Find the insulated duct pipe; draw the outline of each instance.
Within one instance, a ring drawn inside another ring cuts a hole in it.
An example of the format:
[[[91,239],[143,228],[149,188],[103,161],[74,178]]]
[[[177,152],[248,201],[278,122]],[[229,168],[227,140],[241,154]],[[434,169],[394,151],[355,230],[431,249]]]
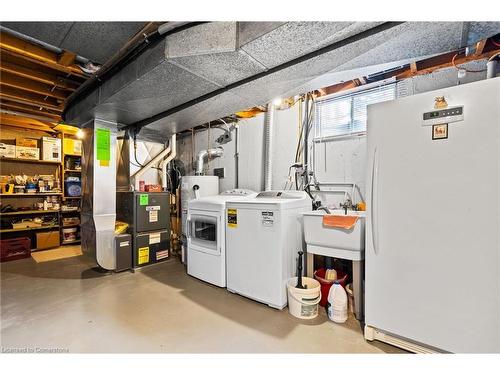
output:
[[[197,156],[197,160],[195,174],[198,175],[203,175],[204,164],[204,160],[210,158],[214,158],[222,156],[224,151],[222,147],[216,147],[218,148],[209,149],[200,151]]]
[[[275,107],[273,103],[269,103],[267,106],[267,111],[265,116],[264,133],[264,191],[272,190],[272,177],[273,165],[272,161],[273,153],[273,139],[274,127]]]
[[[160,152],[145,165],[131,176],[131,182],[133,185],[135,190],[139,190],[138,182],[140,177],[147,171],[151,168],[155,166],[166,156],[171,153],[172,142],[169,146]],[[173,135],[172,138],[175,139],[175,135]]]
[[[496,76],[497,65],[497,61],[494,57],[493,59],[490,59],[487,63],[487,79],[495,78]]]
[[[167,191],[168,186],[167,185],[167,167],[168,163],[176,157],[176,134],[173,134],[171,138],[169,146],[171,150],[171,153],[162,161],[161,166],[161,175],[162,191]]]

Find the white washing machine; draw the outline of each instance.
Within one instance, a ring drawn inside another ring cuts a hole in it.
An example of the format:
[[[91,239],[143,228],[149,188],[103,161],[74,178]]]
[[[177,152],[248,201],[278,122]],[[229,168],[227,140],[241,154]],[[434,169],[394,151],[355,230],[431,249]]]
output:
[[[226,202],[226,246],[227,290],[269,305],[274,308],[283,309],[287,304],[287,297],[286,284],[288,279],[295,276],[297,252],[303,249],[302,213],[312,210],[312,200],[304,191],[265,191],[253,197],[242,201],[231,200]]]
[[[186,226],[187,248],[187,270],[188,274],[202,280],[220,287],[226,287],[226,266],[225,233],[224,217],[226,205],[226,201],[230,200],[235,201],[243,200],[258,195],[255,192],[243,189],[234,189],[224,192],[219,195],[191,200],[188,204],[188,210]]]

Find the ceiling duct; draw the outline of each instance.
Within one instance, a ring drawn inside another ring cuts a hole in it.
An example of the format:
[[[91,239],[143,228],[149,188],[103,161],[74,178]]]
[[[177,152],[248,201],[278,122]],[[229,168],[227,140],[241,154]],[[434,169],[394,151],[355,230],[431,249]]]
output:
[[[335,74],[379,65],[389,69],[393,63],[402,64],[424,57],[455,50],[463,43],[464,33],[468,33],[467,42],[473,43],[499,33],[500,22],[469,22],[465,29],[462,22],[309,22],[265,23],[264,27],[257,22],[210,22],[196,25],[171,34],[145,48],[117,72],[104,80],[99,87],[83,97],[77,96],[64,115],[67,122],[81,124],[94,117],[118,122],[120,127],[140,128],[139,138],[165,142],[171,134],[229,115],[242,109],[271,102],[274,97],[303,93],[319,77],[328,76],[335,80]],[[321,82],[331,84],[339,82]]]

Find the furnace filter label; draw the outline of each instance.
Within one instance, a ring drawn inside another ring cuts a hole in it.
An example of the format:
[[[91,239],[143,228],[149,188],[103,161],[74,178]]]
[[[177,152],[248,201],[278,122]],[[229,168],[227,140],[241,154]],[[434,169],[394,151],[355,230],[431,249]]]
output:
[[[161,241],[161,233],[151,233],[149,236],[149,243],[150,245],[154,244],[162,242]]]
[[[235,209],[228,209],[227,212],[227,222],[229,227],[236,228],[237,226],[237,210]]]
[[[168,250],[163,250],[165,251],[160,251],[156,252],[156,260],[158,260],[166,258],[170,255],[169,254]]]
[[[144,264],[149,262],[149,247],[143,247],[138,249],[138,265]]]
[[[262,218],[262,225],[268,227],[270,227],[274,225],[274,219],[273,212],[271,211],[263,211],[261,212]]]
[[[149,211],[149,221],[150,223],[157,222],[158,220],[158,211]]]

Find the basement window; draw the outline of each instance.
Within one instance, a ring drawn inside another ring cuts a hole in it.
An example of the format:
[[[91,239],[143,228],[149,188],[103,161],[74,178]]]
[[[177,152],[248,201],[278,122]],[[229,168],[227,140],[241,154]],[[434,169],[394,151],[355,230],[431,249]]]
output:
[[[343,94],[333,94],[317,100],[315,107],[315,140],[326,140],[332,138],[361,135],[366,134],[367,116],[367,106],[376,103],[392,100],[396,98],[396,84],[392,83],[373,88],[342,95]]]

